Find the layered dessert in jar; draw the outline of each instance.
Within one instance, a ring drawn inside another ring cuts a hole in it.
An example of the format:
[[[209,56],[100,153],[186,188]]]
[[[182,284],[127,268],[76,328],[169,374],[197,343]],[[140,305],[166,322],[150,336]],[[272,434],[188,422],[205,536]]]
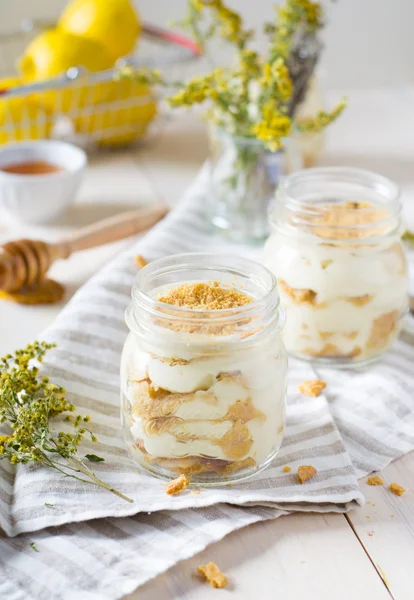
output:
[[[274,230],[265,248],[264,262],[277,277],[281,301],[287,312],[287,322],[283,336],[288,352],[300,357],[340,366],[359,363],[376,358],[386,351],[398,334],[407,305],[407,274],[405,257],[401,241],[400,206],[397,187],[385,178],[366,172],[352,169],[328,168],[300,172],[290,177],[282,184],[271,219]]]
[[[131,332],[125,344],[122,361],[122,414],[125,436],[135,459],[149,472],[167,478],[183,474],[190,475],[193,482],[218,483],[245,477],[266,466],[280,447],[285,426],[286,355],[279,333],[281,318],[274,278],[262,265],[232,257],[210,257],[206,255],[183,255],[151,263],[140,272],[135,289],[135,299],[126,313]],[[264,279],[257,282],[249,273],[249,269],[256,269]],[[171,263],[176,283],[163,283],[171,278]]]

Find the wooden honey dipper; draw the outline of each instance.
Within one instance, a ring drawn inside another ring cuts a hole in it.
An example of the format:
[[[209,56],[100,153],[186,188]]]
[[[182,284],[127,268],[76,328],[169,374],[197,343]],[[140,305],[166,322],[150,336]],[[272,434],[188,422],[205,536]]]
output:
[[[46,274],[53,262],[59,259],[66,259],[73,253],[123,239],[139,233],[147,229],[163,218],[169,209],[161,204],[149,208],[127,212],[104,220],[82,229],[78,232],[67,238],[55,243],[25,239],[9,242],[0,247],[0,290],[12,294],[34,289],[45,280]]]

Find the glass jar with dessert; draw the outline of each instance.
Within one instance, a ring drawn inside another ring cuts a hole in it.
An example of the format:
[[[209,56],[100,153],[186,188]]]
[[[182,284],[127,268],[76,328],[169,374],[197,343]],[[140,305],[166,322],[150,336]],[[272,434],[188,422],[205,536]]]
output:
[[[333,366],[360,365],[380,357],[397,337],[407,306],[407,273],[405,256],[401,240],[401,206],[398,187],[391,181],[377,174],[353,168],[316,168],[298,172],[286,178],[277,191],[275,204],[270,216],[273,232],[265,247],[264,262],[277,277],[281,302],[287,313],[287,324],[282,335],[288,352],[298,357]]]
[[[169,479],[181,474],[190,475],[193,483],[217,485],[243,479],[266,467],[277,453],[284,433],[287,371],[287,358],[280,331],[284,323],[284,312],[280,306],[275,276],[257,262],[238,257],[209,254],[183,254],[157,260],[144,267],[138,274],[132,292],[132,301],[126,312],[126,321],[130,329],[123,351],[121,369],[121,410],[124,435],[134,458],[145,470],[159,477]]]

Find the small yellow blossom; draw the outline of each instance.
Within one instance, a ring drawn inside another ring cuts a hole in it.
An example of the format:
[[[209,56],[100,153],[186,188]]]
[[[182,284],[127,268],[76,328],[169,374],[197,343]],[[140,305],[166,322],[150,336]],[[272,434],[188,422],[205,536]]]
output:
[[[190,0],[190,5],[195,11],[200,12],[201,12],[204,6],[204,2],[201,0]]]
[[[287,68],[282,58],[278,58],[272,63],[266,63],[263,68],[263,73],[260,82],[263,88],[269,92],[273,100],[279,100],[284,102],[290,99],[293,89],[292,82]]]
[[[287,116],[280,113],[269,105],[263,110],[263,119],[258,124],[253,127],[252,131],[256,136],[259,139],[263,141],[266,147],[272,151],[276,151],[281,147],[283,138],[289,135],[291,128],[291,120]]]
[[[316,133],[320,131],[326,127],[334,121],[343,111],[347,105],[347,100],[343,98],[331,112],[319,111],[317,115],[313,118],[306,119],[296,124],[298,130],[303,132],[310,133]]]
[[[201,77],[196,77],[191,80],[179,91],[174,95],[168,98],[169,105],[173,107],[184,106],[190,106],[203,103],[207,99],[217,100],[219,92],[225,90],[227,86],[227,82],[223,75],[223,69],[216,68],[211,74]]]
[[[258,76],[260,72],[260,58],[257,52],[247,49],[245,49],[240,52],[240,70],[242,74],[252,78]]]
[[[280,56],[287,59],[295,33],[301,28],[305,30],[314,31],[323,26],[323,10],[320,2],[314,2],[311,0],[286,0],[283,4],[276,8],[277,16],[277,25],[272,42],[272,53],[273,57]]]
[[[271,69],[275,82],[277,90],[283,100],[287,100],[291,97],[293,89],[292,82],[289,73],[288,69],[282,59],[279,59],[274,62]]]

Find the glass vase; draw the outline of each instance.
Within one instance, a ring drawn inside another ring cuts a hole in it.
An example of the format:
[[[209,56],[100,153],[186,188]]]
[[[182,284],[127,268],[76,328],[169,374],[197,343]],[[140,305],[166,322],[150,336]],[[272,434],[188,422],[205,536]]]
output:
[[[239,242],[262,242],[269,233],[268,211],[280,179],[285,175],[300,169],[302,165],[300,150],[297,142],[291,139],[285,140],[282,149],[276,152],[267,151],[259,140],[253,138],[232,136],[220,131],[211,131],[210,135],[211,149],[211,159],[207,209],[208,217],[214,228],[232,240]]]

